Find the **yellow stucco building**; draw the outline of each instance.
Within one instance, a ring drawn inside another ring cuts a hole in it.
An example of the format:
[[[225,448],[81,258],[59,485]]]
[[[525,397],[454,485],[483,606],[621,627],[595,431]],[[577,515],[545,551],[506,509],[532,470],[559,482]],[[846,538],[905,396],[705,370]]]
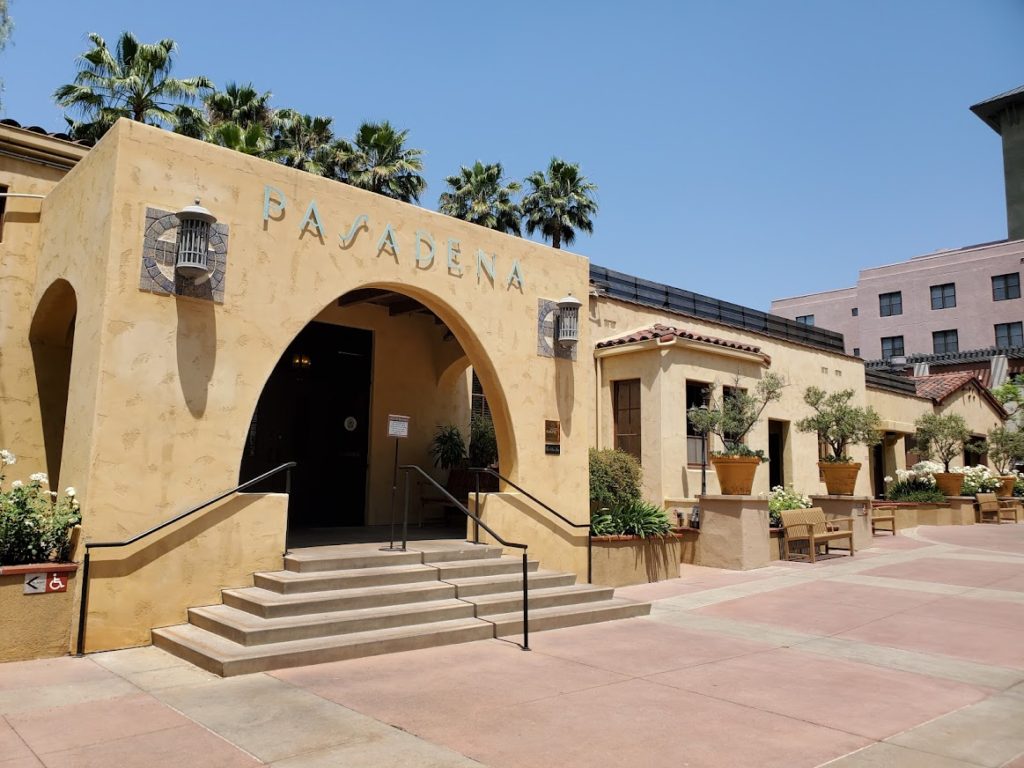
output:
[[[758,469],[754,494],[784,483],[806,493],[820,492],[816,436],[796,432],[805,386],[855,390],[855,404],[875,406],[885,419],[886,443],[872,455],[861,447],[854,457],[864,462],[857,493],[877,492],[876,477],[903,464],[914,417],[934,407],[962,409],[982,435],[1003,417],[996,404],[965,391],[937,406],[905,383],[866,375],[862,361],[842,353],[842,339],[742,308],[677,303],[684,293],[664,286],[665,300],[577,255],[495,232],[305,173],[136,123],[121,120],[93,149],[12,125],[0,125],[0,184],[5,196],[0,247],[0,445],[16,452],[25,471],[48,470],[53,488],[76,487],[83,510],[83,537],[90,542],[125,539],[287,461],[299,463],[286,490],[283,472],[248,494],[229,496],[196,517],[129,548],[95,552],[89,600],[87,650],[146,644],[153,628],[182,622],[187,608],[219,602],[221,589],[250,584],[254,572],[279,568],[287,531],[380,525],[390,521],[396,441],[389,436],[389,414],[410,417],[399,460],[434,472],[428,446],[439,424],[468,425],[476,378],[494,420],[500,473],[579,525],[588,521],[588,448],[624,445],[641,456],[646,497],[668,507],[682,507],[699,495],[702,472],[684,413],[702,388],[752,385],[768,370],[780,373],[789,385],[748,439],[773,457]],[[545,567],[586,572],[586,534],[545,514],[507,486],[486,496],[484,516],[504,536],[526,542]],[[214,215],[207,274],[191,279],[174,271],[179,211],[197,200]],[[576,347],[561,347],[553,337],[558,300],[570,294],[583,302]],[[417,514],[424,488],[413,487],[412,507]],[[714,472],[708,470],[707,493],[718,493]]]

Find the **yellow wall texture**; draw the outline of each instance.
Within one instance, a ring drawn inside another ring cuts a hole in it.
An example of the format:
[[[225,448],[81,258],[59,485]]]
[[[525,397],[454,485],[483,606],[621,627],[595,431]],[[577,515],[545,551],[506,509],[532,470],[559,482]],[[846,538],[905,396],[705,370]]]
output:
[[[537,354],[537,301],[588,291],[588,264],[584,258],[478,227],[337,183],[138,124],[121,121],[52,192],[43,207],[36,298],[54,281],[65,278],[76,289],[78,310],[61,481],[79,488],[87,540],[129,536],[235,484],[251,416],[268,375],[294,335],[346,292],[366,286],[405,292],[435,312],[454,333],[482,381],[495,417],[502,471],[571,518],[586,520],[592,363],[545,358]],[[138,291],[146,207],[177,210],[197,196],[230,230],[224,305]],[[122,602],[164,587],[158,562],[137,574],[129,596],[113,579],[90,600],[92,612],[112,615]],[[123,624],[112,617],[90,643],[96,648],[141,642],[142,615]],[[437,397],[436,376],[402,382],[403,396]],[[561,421],[561,456],[544,455],[544,420]],[[288,199],[284,209],[263,220],[265,186],[271,185]],[[476,268],[476,251],[497,256],[494,282]],[[236,550],[238,572],[250,572],[258,566],[245,545]],[[389,223],[399,248],[397,256],[377,247]],[[320,238],[312,225],[302,227],[314,199],[323,230]],[[368,219],[344,248],[339,240],[362,214]],[[459,242],[461,268],[448,265],[448,240]],[[434,423],[413,424],[420,441],[429,439]],[[515,261],[521,266],[523,288],[507,279]],[[435,241],[435,258],[427,264],[425,239]],[[589,330],[582,328],[580,348],[590,349]],[[371,481],[379,494],[380,474],[374,469]],[[206,559],[219,557],[212,539]]]
[[[957,413],[963,416],[974,438],[983,438],[987,436],[988,432],[1003,423],[1001,415],[993,406],[991,402],[977,390],[972,387],[964,387],[950,396],[935,408],[938,413]],[[962,465],[966,462],[965,457],[962,455],[952,463]]]
[[[594,443],[603,448],[614,447],[613,381],[634,378],[641,379],[644,492],[650,500],[670,507],[675,502],[694,499],[700,492],[700,468],[686,466],[685,397],[687,381],[714,384],[720,397],[722,386],[734,386],[738,375],[740,386],[752,390],[765,369],[758,362],[734,356],[733,351],[706,345],[703,351],[690,346],[648,350],[602,358],[600,349],[594,364],[600,386],[597,396]],[[806,494],[825,492],[816,464],[818,454],[817,435],[797,432],[795,422],[812,412],[802,401],[804,389],[815,384],[828,392],[849,388],[855,389],[854,405],[867,405],[862,360],[827,352],[742,330],[604,297],[590,298],[590,323],[595,343],[659,323],[757,347],[772,358],[769,370],[779,374],[788,382],[780,401],[768,405],[762,418],[748,435],[747,445],[767,452],[769,419],[788,423],[788,435],[783,458],[785,483]],[[868,449],[855,445],[848,453],[863,464],[856,486],[857,495],[869,495]],[[769,468],[767,462],[758,467],[752,494],[757,495],[769,491]],[[707,474],[708,494],[720,493],[713,469],[709,466]],[[720,448],[715,439],[709,442],[709,452]]]

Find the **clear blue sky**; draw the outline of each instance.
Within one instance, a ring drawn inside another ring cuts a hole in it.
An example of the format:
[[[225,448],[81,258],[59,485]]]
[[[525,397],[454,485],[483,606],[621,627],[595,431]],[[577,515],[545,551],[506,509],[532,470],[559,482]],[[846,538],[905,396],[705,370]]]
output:
[[[145,41],[172,36],[180,45],[176,75],[206,74],[220,86],[233,78],[273,92],[275,104],[332,116],[342,136],[363,119],[387,119],[410,130],[410,144],[426,149],[427,206],[434,207],[445,177],[477,159],[503,162],[509,175],[520,178],[557,155],[579,163],[600,190],[594,236],[579,238],[572,249],[605,266],[764,309],[773,298],[853,284],[858,269],[940,249],[1006,238],[999,137],[968,111],[969,105],[1024,83],[1024,0],[731,0],[727,2],[388,2],[147,1],[13,0],[14,36],[0,58],[6,117],[58,131],[64,123],[49,94],[75,75],[74,57],[86,48],[85,34],[95,30],[111,42],[126,28]]]

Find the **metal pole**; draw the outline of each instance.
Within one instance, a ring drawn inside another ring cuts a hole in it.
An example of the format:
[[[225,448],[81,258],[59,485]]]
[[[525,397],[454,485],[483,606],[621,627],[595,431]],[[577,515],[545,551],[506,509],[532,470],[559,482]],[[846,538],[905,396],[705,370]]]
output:
[[[528,595],[528,558],[527,551],[524,550],[522,556],[523,592],[523,641],[522,650],[529,651],[529,618]]]
[[[87,612],[90,560],[90,556],[87,546],[86,548],[83,560],[82,579],[82,586],[80,602],[78,634],[77,641],[76,654],[79,658],[84,655],[85,631]]]
[[[399,440],[395,437],[395,453],[393,469],[393,475],[391,499],[390,510],[390,539],[388,547],[381,547],[381,551],[397,551],[398,548],[394,547],[395,539],[396,512],[395,508],[397,491],[397,479],[399,455]]]
[[[588,584],[592,584],[592,528],[588,528],[588,540],[587,544],[588,550],[587,554],[588,558],[587,569],[587,580]]]
[[[410,492],[410,478],[407,470],[405,473],[405,492],[404,507],[402,529],[402,551],[406,551],[407,547],[407,535],[408,519]]]
[[[702,433],[701,438],[702,442],[701,463],[701,494],[702,496],[706,495],[706,476],[707,450],[707,437],[706,433]]]

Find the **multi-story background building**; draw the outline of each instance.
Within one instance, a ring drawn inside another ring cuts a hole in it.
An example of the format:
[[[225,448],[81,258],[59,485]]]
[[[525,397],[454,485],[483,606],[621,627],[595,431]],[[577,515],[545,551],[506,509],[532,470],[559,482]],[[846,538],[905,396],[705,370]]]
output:
[[[1021,297],[1021,272],[1024,261],[1024,124],[1021,120],[1024,97],[1024,86],[973,106],[972,110],[1002,137],[1007,211],[1008,239],[915,257],[903,262],[861,270],[856,286],[772,301],[771,312],[803,323],[842,332],[847,353],[869,359],[886,359],[916,354],[948,354],[987,347],[1004,348],[1024,345],[1024,301]]]

